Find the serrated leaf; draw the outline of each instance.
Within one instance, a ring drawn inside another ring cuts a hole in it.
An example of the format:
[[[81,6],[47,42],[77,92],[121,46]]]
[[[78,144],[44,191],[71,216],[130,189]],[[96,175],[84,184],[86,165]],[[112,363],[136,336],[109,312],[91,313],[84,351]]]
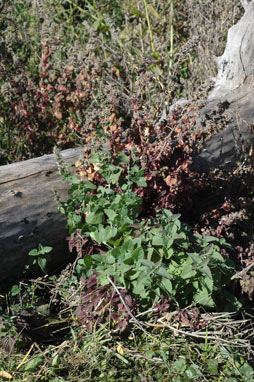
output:
[[[41,254],[45,254],[51,252],[53,248],[49,246],[46,246],[41,249]]]
[[[156,270],[156,274],[157,274],[169,280],[172,279],[172,278],[168,271],[162,266],[161,266]]]
[[[86,223],[89,224],[95,225],[103,223],[105,219],[103,213],[99,213],[91,212],[87,214],[86,219]]]
[[[128,255],[127,254],[127,258],[125,255],[125,258],[124,262],[126,262],[128,264],[133,263],[137,263],[141,258],[142,260],[144,256],[144,252],[142,248],[140,247],[138,247]],[[132,261],[127,261],[130,260]]]
[[[164,245],[164,241],[162,237],[160,236],[153,236],[152,241],[152,245],[155,246],[162,246]]]
[[[202,264],[202,261],[199,255],[195,253],[188,253],[188,255],[192,260],[195,266],[197,267],[201,266],[199,265]]]
[[[200,271],[205,275],[212,280],[213,279],[211,271],[208,265],[203,265],[201,269],[200,267]]]
[[[111,221],[115,219],[117,215],[115,211],[111,209],[104,209],[105,214],[108,216],[110,222]]]
[[[213,242],[219,242],[220,240],[219,238],[212,236],[203,236],[203,241],[208,243]]]
[[[38,260],[38,264],[41,269],[45,274],[46,272],[47,261],[46,258],[42,257],[39,257]]]
[[[205,277],[204,280],[205,287],[209,290],[210,294],[211,293],[213,292],[213,288],[214,284],[213,283],[213,279],[211,279],[207,277]]]
[[[167,248],[171,248],[174,243],[174,239],[172,238],[171,238],[167,240]]]
[[[198,292],[194,296],[194,301],[198,304],[209,307],[214,307],[215,305],[215,304],[211,296],[205,288],[204,288]]]
[[[109,226],[108,225],[105,229],[103,228],[102,228],[98,231],[92,232],[90,233],[90,237],[98,243],[100,244],[103,243],[107,243],[107,241],[114,237],[117,233],[117,229]]]
[[[195,269],[192,268],[192,264],[191,259],[187,259],[182,266],[183,266],[181,274],[181,278],[185,280],[190,279],[193,277],[195,277],[197,273]]]
[[[166,291],[170,294],[172,293],[172,284],[170,280],[166,278],[162,278],[161,282]]]
[[[28,255],[31,256],[38,256],[41,254],[36,250],[38,249],[33,249],[32,251],[31,249]]]

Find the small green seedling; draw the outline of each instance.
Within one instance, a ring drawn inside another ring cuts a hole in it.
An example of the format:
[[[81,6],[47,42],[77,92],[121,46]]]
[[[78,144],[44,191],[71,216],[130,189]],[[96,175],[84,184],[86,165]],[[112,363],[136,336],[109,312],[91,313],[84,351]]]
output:
[[[38,249],[34,249],[29,252],[29,256],[32,256],[33,258],[32,265],[36,265],[40,267],[40,268],[44,273],[48,272],[46,271],[47,267],[47,264],[50,260],[50,256],[47,254],[52,251],[53,248],[48,246],[43,246],[42,244],[38,244]]]

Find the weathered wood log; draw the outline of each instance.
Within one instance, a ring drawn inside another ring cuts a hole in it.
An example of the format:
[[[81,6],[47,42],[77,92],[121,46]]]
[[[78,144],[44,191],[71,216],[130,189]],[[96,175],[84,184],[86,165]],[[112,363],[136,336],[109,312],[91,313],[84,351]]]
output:
[[[52,253],[52,262],[53,266],[62,265],[69,257],[67,243],[65,239],[68,233],[66,227],[66,217],[60,213],[52,190],[54,186],[63,201],[67,198],[67,190],[71,185],[64,181],[58,172],[55,155],[52,154],[21,162],[7,165],[0,167],[0,281],[13,276],[24,268],[27,261],[29,251],[34,248],[37,248],[39,243],[53,247]],[[72,170],[83,150],[81,146],[80,148],[64,150],[61,154],[65,162],[72,165]]]
[[[213,119],[218,126],[224,118],[224,127],[217,133],[212,134],[211,138],[203,147],[199,154],[194,160],[194,169],[200,171],[209,171],[215,168],[219,168],[230,171],[247,156],[253,144],[253,134],[252,129],[254,121],[254,1],[241,0],[244,8],[245,12],[240,21],[229,29],[227,42],[224,54],[220,57],[216,58],[216,62],[218,67],[218,73],[214,85],[207,98],[207,105],[201,110],[197,128],[202,128]]]

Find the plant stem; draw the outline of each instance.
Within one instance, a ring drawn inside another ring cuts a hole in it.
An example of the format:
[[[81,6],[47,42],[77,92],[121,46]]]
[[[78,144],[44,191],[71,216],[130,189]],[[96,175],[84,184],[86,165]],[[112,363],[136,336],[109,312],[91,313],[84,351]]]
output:
[[[152,52],[155,53],[156,51],[154,45],[154,43],[152,31],[150,21],[148,10],[147,4],[146,0],[143,0],[145,8],[147,24],[148,24],[149,33],[150,37]]]

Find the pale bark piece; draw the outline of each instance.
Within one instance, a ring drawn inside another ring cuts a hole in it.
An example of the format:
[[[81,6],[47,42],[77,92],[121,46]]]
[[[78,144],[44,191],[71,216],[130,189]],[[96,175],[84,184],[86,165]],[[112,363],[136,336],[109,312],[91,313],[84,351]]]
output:
[[[217,58],[218,73],[213,87],[208,95],[207,104],[200,112],[200,118],[197,124],[197,128],[201,129],[220,105],[228,104],[216,117],[218,127],[220,123],[220,118],[232,118],[218,133],[214,132],[211,136],[210,140],[204,144],[199,154],[194,159],[193,169],[197,171],[209,171],[213,169],[222,169],[230,172],[246,159],[253,145],[254,105],[254,1],[243,0],[242,2],[245,12],[240,21],[229,29],[227,42],[225,50],[222,56]]]
[[[67,244],[66,237],[68,234],[66,221],[66,217],[58,211],[58,207],[54,198],[53,187],[57,190],[62,200],[66,200],[68,196],[67,190],[70,188],[70,184],[64,181],[58,172],[55,155],[51,154],[17,163],[14,163],[0,167],[0,281],[13,276],[24,268],[28,258],[28,254],[31,249],[37,248],[40,242],[42,245],[54,247],[51,253],[53,267],[60,266],[70,257]],[[71,165],[71,172],[75,168],[74,164],[80,157],[83,151],[82,147],[62,151],[61,154],[65,162]]]
[[[254,1],[249,2],[245,1],[242,3],[245,10],[244,14],[237,24],[234,25],[229,29],[226,47],[222,56],[215,58],[218,68],[218,72],[214,86],[208,97],[208,101],[211,102],[212,100],[223,99],[227,96],[229,101],[234,99],[236,100],[246,93],[242,87],[250,76],[253,76],[254,70]],[[234,95],[230,93],[236,89],[240,89],[240,95],[238,90]]]

